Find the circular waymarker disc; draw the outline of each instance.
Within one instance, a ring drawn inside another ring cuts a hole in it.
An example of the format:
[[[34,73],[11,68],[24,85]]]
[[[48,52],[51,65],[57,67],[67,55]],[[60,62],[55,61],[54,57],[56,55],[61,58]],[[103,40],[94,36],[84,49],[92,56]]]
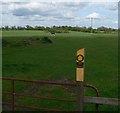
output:
[[[83,61],[84,59],[83,55],[77,55],[77,61]]]

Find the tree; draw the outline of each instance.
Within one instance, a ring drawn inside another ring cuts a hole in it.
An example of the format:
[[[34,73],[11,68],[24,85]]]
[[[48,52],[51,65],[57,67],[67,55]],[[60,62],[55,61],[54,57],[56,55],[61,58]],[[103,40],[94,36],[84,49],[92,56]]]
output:
[[[5,26],[5,30],[9,30],[9,26]]]
[[[28,25],[26,25],[26,30],[33,30],[33,27]]]

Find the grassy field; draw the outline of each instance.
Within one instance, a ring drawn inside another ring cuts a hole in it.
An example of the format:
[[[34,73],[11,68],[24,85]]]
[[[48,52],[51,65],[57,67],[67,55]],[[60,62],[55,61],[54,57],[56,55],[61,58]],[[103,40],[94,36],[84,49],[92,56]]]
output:
[[[34,39],[38,38],[40,39],[46,36],[52,40],[53,44],[44,44],[38,42],[28,46],[11,46],[3,47],[3,77],[11,77],[28,79],[41,80],[53,80],[57,81],[66,79],[70,81],[75,81],[76,70],[76,54],[77,50],[84,47],[86,51],[85,56],[86,57],[85,64],[85,82],[93,84],[97,87],[100,93],[100,96],[117,98],[118,96],[118,51],[118,40],[117,33],[109,34],[97,33],[95,34],[79,32],[74,32],[57,34],[54,36],[47,32],[37,31],[2,31],[3,39],[7,40],[11,44],[22,42],[24,40],[29,40],[30,38]],[[75,94],[69,92],[65,89],[60,87],[50,88],[41,88],[37,90],[36,94],[41,94],[48,93],[46,94],[54,93],[48,96],[52,97],[51,96],[75,98]],[[53,107],[59,107],[60,103],[56,102],[56,103],[45,102],[26,98],[19,98],[17,101],[22,104],[26,104],[30,103],[42,106]],[[23,87],[27,87],[31,85],[16,83],[16,93],[26,89]],[[103,110],[109,111],[107,110],[117,110],[117,107],[113,106],[102,106],[101,104],[100,108],[101,112]],[[75,104],[62,104],[61,108],[67,108],[73,110],[75,109]],[[10,90],[10,86],[8,82],[3,82],[3,90]],[[87,104],[85,107],[86,110],[94,110],[93,106]],[[95,93],[91,91],[85,91],[85,95],[92,95]],[[61,88],[63,90],[58,90]],[[5,99],[6,97],[2,97]]]

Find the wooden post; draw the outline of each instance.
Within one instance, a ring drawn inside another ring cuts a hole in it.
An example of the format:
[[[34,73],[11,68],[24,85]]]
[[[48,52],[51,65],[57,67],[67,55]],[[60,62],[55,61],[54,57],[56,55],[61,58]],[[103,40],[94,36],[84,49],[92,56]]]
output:
[[[82,49],[81,49],[77,51],[77,55],[75,56],[77,56],[76,63],[77,64],[76,71],[76,77],[77,91],[77,111],[83,112],[83,108],[84,98],[84,59],[85,61],[84,52],[85,51],[84,48]]]
[[[12,101],[12,105],[11,103],[12,107],[12,111],[15,111],[15,101],[14,103],[15,99],[14,101],[15,97],[14,93],[15,95],[14,90],[14,80],[12,80],[11,83],[11,91]]]

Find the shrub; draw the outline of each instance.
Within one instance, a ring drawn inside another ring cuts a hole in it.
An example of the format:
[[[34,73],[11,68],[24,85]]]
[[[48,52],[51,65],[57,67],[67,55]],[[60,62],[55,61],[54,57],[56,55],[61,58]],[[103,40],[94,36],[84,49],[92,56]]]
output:
[[[24,46],[27,46],[32,44],[30,40],[25,40],[22,42]]]
[[[42,43],[52,43],[52,39],[51,41],[48,37],[44,37],[41,39]]]

